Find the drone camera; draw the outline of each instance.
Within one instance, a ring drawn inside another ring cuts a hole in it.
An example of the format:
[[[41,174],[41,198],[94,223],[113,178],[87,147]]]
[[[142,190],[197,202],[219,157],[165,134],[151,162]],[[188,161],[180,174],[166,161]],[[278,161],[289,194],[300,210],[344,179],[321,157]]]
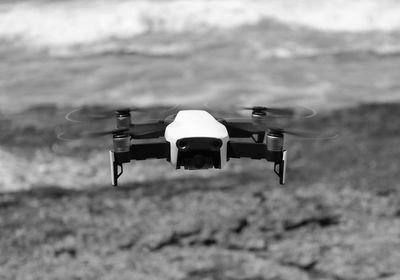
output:
[[[210,138],[185,138],[177,141],[177,146],[179,151],[178,155],[177,166],[179,168],[183,166],[186,169],[199,169],[220,168],[221,162],[220,150],[223,144],[222,139]]]
[[[178,156],[178,161],[179,166],[183,166],[186,169],[192,170],[203,169],[208,169],[219,166],[219,157],[215,154],[211,152],[204,150],[198,151],[193,151],[186,153],[188,154]]]

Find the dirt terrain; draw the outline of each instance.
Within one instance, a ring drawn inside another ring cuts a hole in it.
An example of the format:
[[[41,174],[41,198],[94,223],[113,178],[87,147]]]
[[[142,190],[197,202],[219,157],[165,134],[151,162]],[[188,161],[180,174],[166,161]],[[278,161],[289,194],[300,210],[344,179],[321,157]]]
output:
[[[340,138],[332,141],[310,141],[288,138],[286,145],[289,151],[288,184],[283,187],[279,185],[270,165],[261,161],[236,161],[225,171],[209,176],[196,172],[180,177],[165,179],[150,176],[139,182],[130,179],[117,188],[110,187],[108,181],[96,181],[89,187],[61,188],[63,182],[32,186],[28,191],[0,193],[0,279],[161,279],[266,280],[370,280],[375,279],[400,280],[400,220],[399,163],[400,151],[397,147],[400,139],[398,115],[400,104],[369,104],[322,114],[311,120],[296,120],[294,126],[320,130],[331,128],[340,133]],[[2,150],[28,158],[35,151],[47,151],[48,161],[56,163],[60,156],[51,149],[56,144],[60,145],[54,134],[54,130],[40,123],[44,115],[55,126],[64,110],[45,106],[20,113],[19,117],[2,127]],[[69,171],[81,168],[93,151],[106,152],[99,148],[108,140],[98,140],[97,145],[81,145],[78,153],[70,153],[70,166],[64,169],[65,176],[79,176]],[[142,169],[151,172],[152,164]],[[107,176],[108,169],[105,162],[104,171]]]

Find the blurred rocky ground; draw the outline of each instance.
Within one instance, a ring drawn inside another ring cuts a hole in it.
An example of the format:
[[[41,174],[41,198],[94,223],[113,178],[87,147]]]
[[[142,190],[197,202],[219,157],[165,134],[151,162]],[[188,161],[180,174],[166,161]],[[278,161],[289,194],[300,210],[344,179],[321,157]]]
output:
[[[333,129],[341,135],[339,139],[328,141],[300,140],[288,137],[286,145],[289,152],[288,183],[284,187],[279,185],[270,165],[261,161],[244,160],[232,162],[225,171],[186,172],[176,177],[166,163],[153,161],[126,168],[124,181],[121,187],[113,188],[108,185],[108,170],[105,148],[109,139],[100,139],[93,142],[61,142],[54,135],[54,126],[60,126],[63,115],[71,108],[61,109],[50,106],[38,107],[22,112],[2,124],[1,144],[2,185],[25,183],[25,191],[3,192],[0,196],[0,279],[142,279],[287,280],[364,280],[375,279],[400,280],[400,202],[398,178],[400,151],[397,147],[399,140],[399,104],[366,104],[359,107],[326,112],[312,119],[292,121],[293,127],[320,130]],[[16,168],[22,169],[14,174],[22,178],[3,181]],[[3,190],[19,190],[19,186],[5,186]],[[142,174],[142,180],[136,180],[134,174]],[[160,168],[166,175],[155,174]],[[41,163],[45,171],[39,174]]]

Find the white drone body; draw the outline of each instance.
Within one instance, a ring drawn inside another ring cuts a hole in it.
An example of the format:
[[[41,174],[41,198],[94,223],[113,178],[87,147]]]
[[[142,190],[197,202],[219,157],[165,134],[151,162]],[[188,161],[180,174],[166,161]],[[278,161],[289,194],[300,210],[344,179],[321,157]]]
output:
[[[189,146],[190,139],[220,139],[222,144],[218,151],[220,156],[220,167],[222,168],[227,162],[227,144],[229,140],[229,135],[226,127],[215,119],[212,115],[205,111],[199,110],[186,110],[182,111],[179,111],[173,122],[168,125],[165,130],[165,139],[170,145],[170,163],[179,170],[180,166],[178,164],[179,146],[179,142],[187,138],[186,142]]]

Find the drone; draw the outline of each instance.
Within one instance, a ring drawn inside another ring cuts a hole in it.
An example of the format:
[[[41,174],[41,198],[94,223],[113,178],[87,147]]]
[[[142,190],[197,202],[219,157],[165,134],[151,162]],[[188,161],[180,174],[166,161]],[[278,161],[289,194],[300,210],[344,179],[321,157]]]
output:
[[[132,161],[140,161],[150,159],[165,159],[176,169],[194,170],[207,169],[222,169],[232,159],[247,158],[257,160],[265,160],[274,164],[273,170],[279,178],[279,184],[284,185],[286,181],[287,151],[284,147],[284,138],[285,134],[306,138],[317,139],[333,139],[335,135],[329,136],[307,132],[287,130],[282,128],[267,125],[267,116],[271,114],[281,116],[293,115],[294,110],[286,108],[275,108],[260,106],[242,108],[251,111],[251,117],[247,119],[232,119],[215,117],[206,110],[192,109],[180,110],[175,114],[163,119],[139,123],[133,122],[131,113],[136,109],[126,108],[114,110],[112,114],[116,121],[116,128],[110,131],[92,132],[87,135],[92,136],[112,135],[113,148],[109,152],[111,175],[111,184],[117,187],[119,177],[124,173],[123,165]],[[315,115],[315,110],[310,113]]]

